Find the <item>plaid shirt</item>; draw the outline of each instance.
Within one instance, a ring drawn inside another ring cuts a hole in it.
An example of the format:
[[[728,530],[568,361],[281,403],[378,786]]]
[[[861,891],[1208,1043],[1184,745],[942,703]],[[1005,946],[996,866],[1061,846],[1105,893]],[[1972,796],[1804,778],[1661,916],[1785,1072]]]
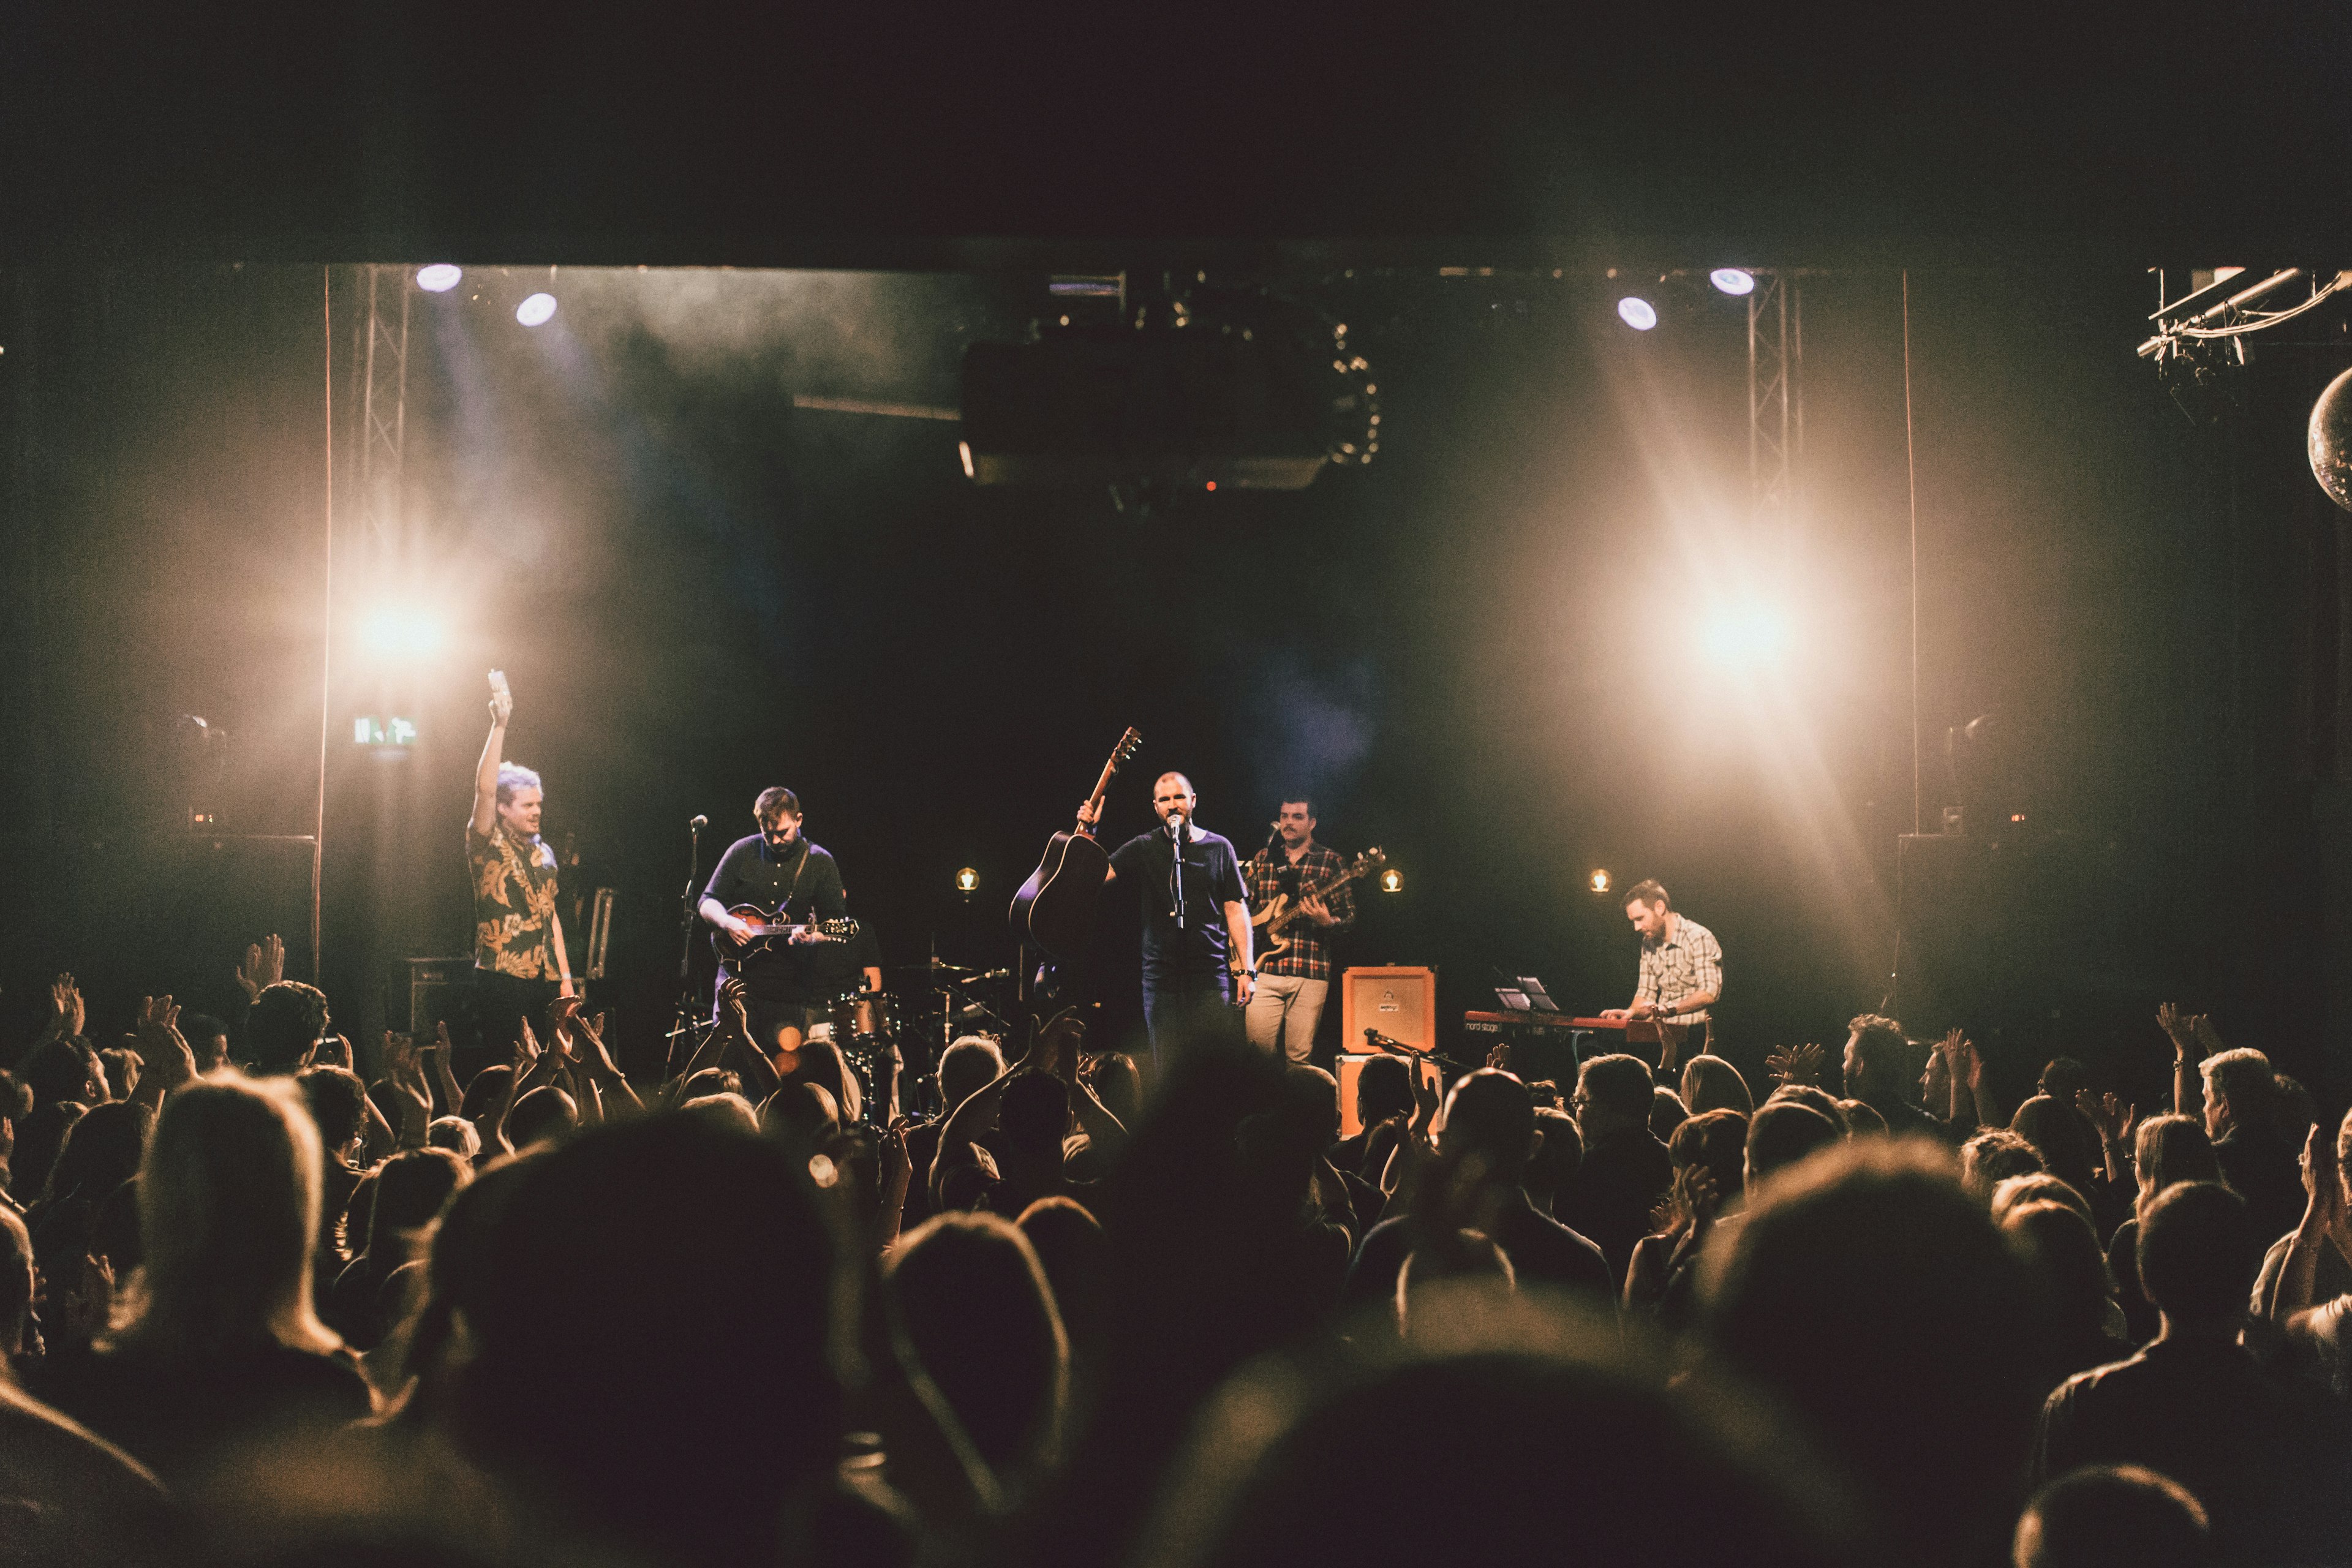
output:
[[[1674,914],[1670,934],[1654,944],[1645,942],[1642,947],[1636,1000],[1658,1005],[1704,992],[1720,994],[1722,981],[1722,952],[1712,931],[1684,916]],[[1710,1015],[1705,1007],[1668,1016],[1667,1022],[1686,1024],[1707,1019]]]
[[[1352,924],[1356,917],[1352,882],[1324,894],[1326,907],[1339,923],[1328,928],[1305,918],[1289,926],[1286,934],[1290,945],[1278,955],[1259,964],[1259,973],[1328,981],[1333,975],[1328,942],[1329,933]],[[1285,874],[1296,870],[1297,887],[1307,888],[1337,877],[1348,868],[1345,858],[1321,843],[1312,843],[1295,864],[1285,852],[1262,849],[1244,868],[1253,911],[1264,910],[1284,889]]]

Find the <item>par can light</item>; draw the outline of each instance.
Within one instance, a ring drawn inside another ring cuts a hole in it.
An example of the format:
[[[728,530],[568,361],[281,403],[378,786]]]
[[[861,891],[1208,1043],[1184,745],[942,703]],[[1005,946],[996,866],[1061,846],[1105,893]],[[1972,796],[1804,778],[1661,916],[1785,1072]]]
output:
[[[1751,293],[1757,285],[1753,275],[1743,269],[1732,268],[1720,268],[1710,272],[1709,279],[1713,286],[1722,293],[1732,296],[1744,296]]]
[[[557,301],[551,293],[538,292],[527,297],[516,309],[516,319],[523,326],[535,328],[551,320],[556,312]]]
[[[1658,323],[1658,316],[1654,307],[1646,300],[1637,296],[1628,296],[1620,300],[1616,307],[1618,315],[1629,327],[1641,331],[1652,331]]]
[[[415,277],[418,288],[425,291],[439,293],[454,289],[462,279],[462,269],[455,264],[430,264],[420,268]]]

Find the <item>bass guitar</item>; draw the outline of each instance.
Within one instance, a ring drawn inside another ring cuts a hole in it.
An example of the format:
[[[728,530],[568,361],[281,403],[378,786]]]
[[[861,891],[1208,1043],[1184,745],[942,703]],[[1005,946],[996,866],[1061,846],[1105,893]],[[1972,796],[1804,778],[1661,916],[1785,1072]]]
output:
[[[1303,886],[1297,900],[1286,894],[1276,894],[1264,910],[1252,915],[1252,924],[1262,929],[1255,961],[1260,963],[1281,953],[1294,943],[1285,933],[1289,928],[1307,919],[1302,905],[1308,900],[1321,898],[1350,881],[1377,872],[1387,865],[1384,852],[1375,846],[1359,854],[1350,865],[1311,886]]]
[[[1108,871],[1108,858],[1085,819],[1097,816],[1109,784],[1122,764],[1135,754],[1143,738],[1130,726],[1110,754],[1079,822],[1070,830],[1054,833],[1037,868],[1016,893],[1010,909],[1010,923],[1016,941],[1040,949],[1058,962],[1069,962],[1084,950],[1095,926],[1095,914]]]

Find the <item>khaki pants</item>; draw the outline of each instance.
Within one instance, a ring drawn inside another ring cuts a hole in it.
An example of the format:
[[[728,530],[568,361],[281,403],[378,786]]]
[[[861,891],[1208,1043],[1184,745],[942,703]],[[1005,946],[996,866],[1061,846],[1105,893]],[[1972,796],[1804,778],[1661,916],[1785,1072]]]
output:
[[[1252,1045],[1283,1055],[1293,1064],[1308,1061],[1329,984],[1324,980],[1265,973],[1256,979],[1255,989],[1245,1010],[1245,1027]]]

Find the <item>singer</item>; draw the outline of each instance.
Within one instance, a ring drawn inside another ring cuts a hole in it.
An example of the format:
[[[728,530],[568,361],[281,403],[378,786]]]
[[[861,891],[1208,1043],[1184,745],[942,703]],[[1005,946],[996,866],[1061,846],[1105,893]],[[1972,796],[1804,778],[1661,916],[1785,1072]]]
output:
[[[1230,840],[1192,825],[1198,797],[1186,775],[1171,771],[1154,782],[1153,805],[1162,828],[1133,837],[1110,855],[1108,879],[1123,879],[1137,889],[1142,907],[1142,1004],[1155,1065],[1165,1067],[1167,1051],[1190,1033],[1232,1031],[1234,1003],[1246,1004],[1252,992],[1252,928],[1238,857]],[[1093,826],[1096,814],[1081,812],[1081,820]]]
[[[541,837],[543,790],[539,773],[505,759],[503,747],[514,704],[502,672],[490,673],[489,733],[478,765],[477,788],[466,837],[475,928],[475,1008],[483,1045],[502,1050],[519,1038],[523,1018],[541,1019],[558,994],[572,995],[574,990],[557,905],[556,856]]]

